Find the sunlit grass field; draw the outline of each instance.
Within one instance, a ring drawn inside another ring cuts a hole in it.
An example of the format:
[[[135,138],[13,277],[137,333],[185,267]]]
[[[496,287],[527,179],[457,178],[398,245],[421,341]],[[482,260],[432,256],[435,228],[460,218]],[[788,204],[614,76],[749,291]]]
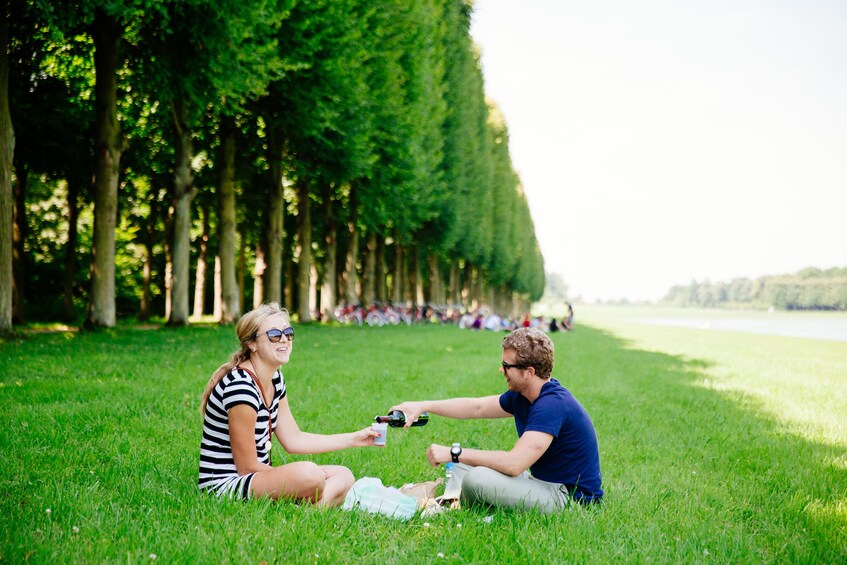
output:
[[[221,501],[196,491],[200,432],[199,396],[209,376],[236,346],[233,328],[139,329],[130,326],[99,333],[37,333],[0,343],[0,465],[0,560],[7,562],[181,562],[494,563],[716,562],[721,563],[839,563],[847,560],[847,343],[648,326],[579,310],[575,333],[553,335],[557,350],[555,375],[586,406],[597,428],[606,496],[601,508],[576,508],[558,515],[468,509],[403,522],[367,514],[264,501]],[[298,328],[292,361],[285,369],[289,398],[301,429],[329,433],[358,429],[399,400],[495,394],[504,389],[498,369],[501,335],[437,326],[368,328],[302,326]],[[507,449],[516,441],[512,421],[454,421],[433,417],[427,427],[389,432],[387,449],[357,449],[316,456],[289,456],[275,445],[275,464],[303,459],[347,465],[358,477],[373,476],[392,486],[438,478],[443,470],[429,467],[423,455],[428,444],[457,441],[478,448]]]

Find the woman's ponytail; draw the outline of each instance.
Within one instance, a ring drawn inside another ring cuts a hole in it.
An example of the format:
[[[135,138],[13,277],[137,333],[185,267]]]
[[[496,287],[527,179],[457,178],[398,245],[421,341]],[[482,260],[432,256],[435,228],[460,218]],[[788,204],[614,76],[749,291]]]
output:
[[[201,398],[201,414],[205,416],[206,407],[210,396],[212,392],[217,385],[231,370],[239,365],[248,358],[243,348],[232,354],[229,360],[218,368],[212,375],[207,384]]]

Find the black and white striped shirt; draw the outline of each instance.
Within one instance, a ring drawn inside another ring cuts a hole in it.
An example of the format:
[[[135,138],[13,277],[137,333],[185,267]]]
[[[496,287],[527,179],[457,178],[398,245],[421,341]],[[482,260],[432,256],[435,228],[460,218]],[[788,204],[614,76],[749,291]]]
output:
[[[285,396],[286,391],[283,376],[277,369],[272,380],[274,387],[273,399],[269,408],[265,405],[258,387],[249,373],[243,369],[238,367],[231,370],[214,388],[207,402],[200,452],[199,477],[198,484],[200,489],[211,489],[219,495],[235,495],[248,498],[252,475],[238,476],[234,460],[230,440],[228,411],[237,405],[244,404],[253,408],[258,413],[254,434],[258,460],[265,464],[271,465],[268,417],[272,418],[274,429],[276,428],[279,400]]]

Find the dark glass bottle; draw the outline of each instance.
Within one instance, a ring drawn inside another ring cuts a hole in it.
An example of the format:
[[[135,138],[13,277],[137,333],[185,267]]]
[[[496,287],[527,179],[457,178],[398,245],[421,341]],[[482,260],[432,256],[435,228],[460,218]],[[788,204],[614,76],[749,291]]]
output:
[[[406,423],[405,413],[395,410],[390,412],[387,416],[381,416],[379,415],[375,417],[374,421],[378,423],[387,423],[391,427],[397,428],[404,427]],[[413,426],[425,426],[428,422],[429,416],[428,412],[423,412],[416,421],[411,424]]]

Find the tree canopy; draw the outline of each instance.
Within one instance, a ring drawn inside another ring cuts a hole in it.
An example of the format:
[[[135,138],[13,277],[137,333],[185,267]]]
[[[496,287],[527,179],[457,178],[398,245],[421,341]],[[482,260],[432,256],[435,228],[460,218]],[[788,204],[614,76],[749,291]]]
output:
[[[304,321],[327,314],[338,302],[384,300],[522,309],[544,292],[544,265],[527,202],[510,157],[508,126],[493,101],[486,100],[480,59],[469,33],[472,9],[468,0],[336,0],[294,1],[178,0],[45,2],[21,0],[8,18],[8,98],[11,123],[18,134],[11,170],[15,204],[13,278],[0,283],[14,288],[15,320],[85,317],[91,327],[114,325],[116,316],[160,316],[177,326],[202,313],[230,323],[251,304],[278,299]],[[65,280],[61,295],[49,285]],[[189,306],[192,285],[196,304]]]
[[[818,268],[807,268],[793,274],[771,275],[754,279],[738,278],[728,282],[693,281],[687,285],[679,285],[672,287],[661,302],[678,306],[719,307],[726,306],[743,306],[772,307],[785,310],[832,310],[843,311],[847,310],[847,268],[835,268],[823,270]]]

